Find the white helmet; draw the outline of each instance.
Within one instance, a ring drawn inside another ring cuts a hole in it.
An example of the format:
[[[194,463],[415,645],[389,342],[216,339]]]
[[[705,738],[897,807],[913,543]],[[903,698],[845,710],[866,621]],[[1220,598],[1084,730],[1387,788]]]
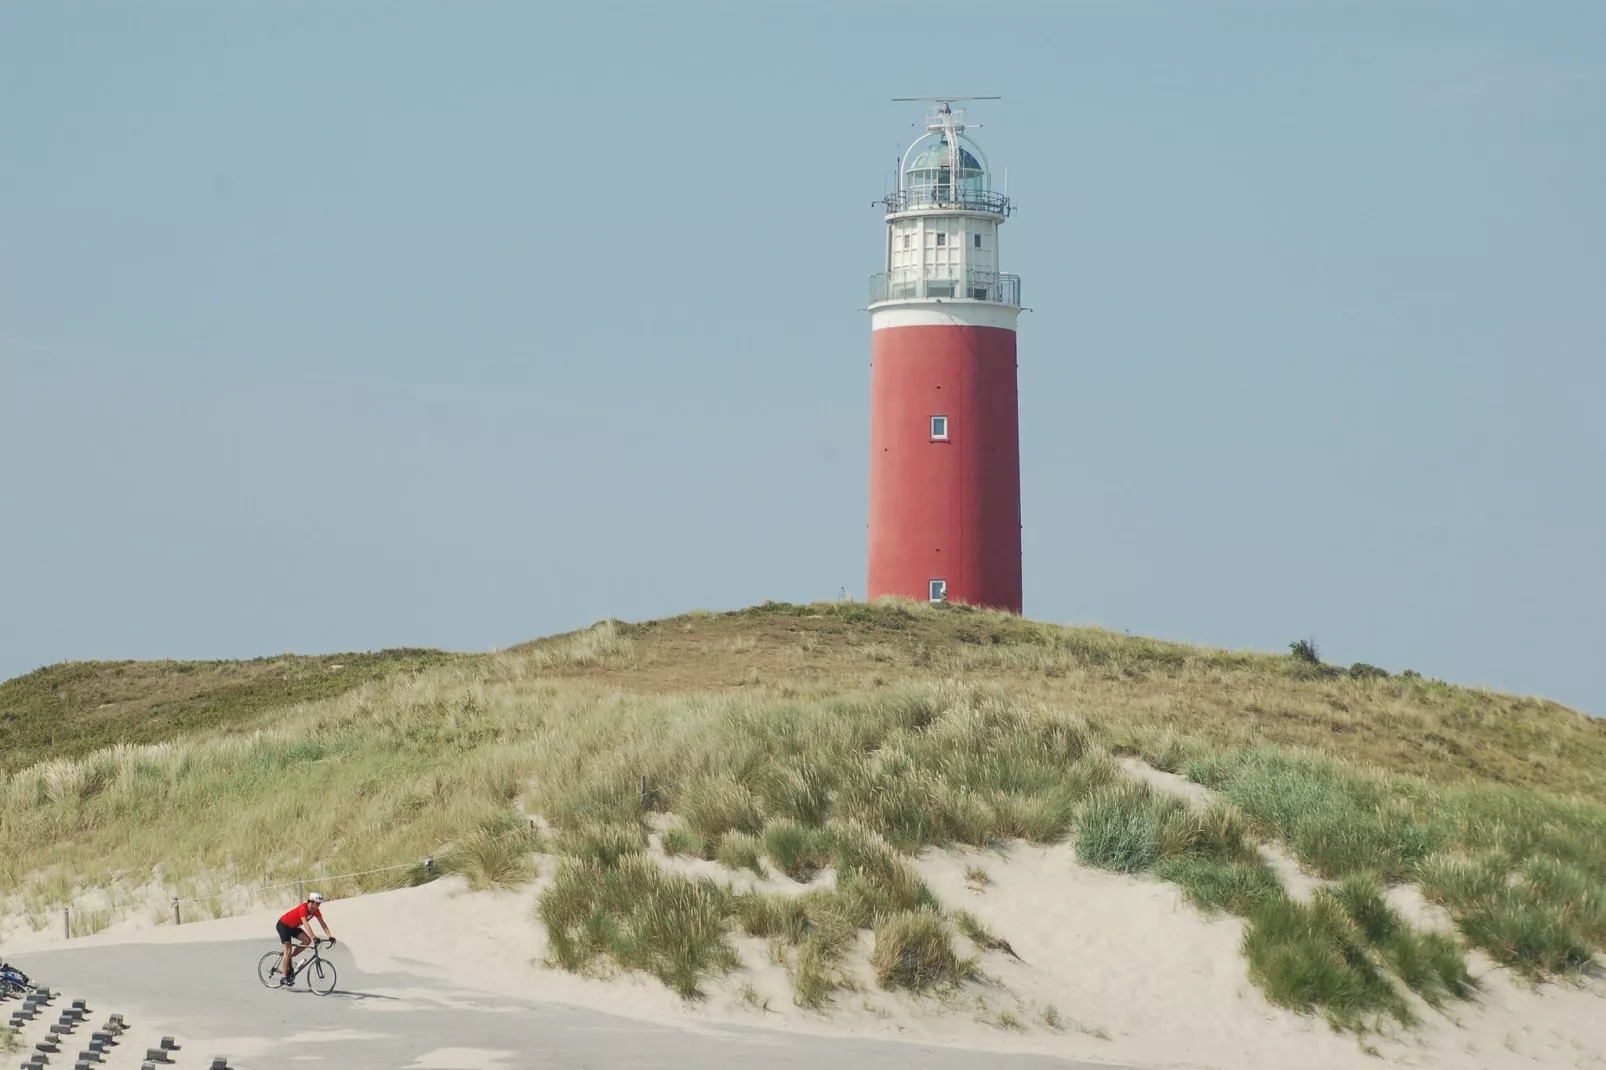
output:
[[[325,897],[321,892],[313,891],[307,897],[309,902],[314,903],[322,903]]]

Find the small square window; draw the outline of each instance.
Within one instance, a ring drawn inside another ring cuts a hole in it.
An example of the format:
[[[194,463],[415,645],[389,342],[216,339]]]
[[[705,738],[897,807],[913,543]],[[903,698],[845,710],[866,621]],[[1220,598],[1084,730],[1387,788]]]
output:
[[[948,436],[948,418],[944,415],[933,415],[930,419],[930,434],[932,439],[946,440]]]
[[[928,589],[929,601],[933,603],[945,602],[947,600],[946,587],[946,580],[940,579],[930,579]]]
[[[946,234],[941,232],[936,234],[936,246],[944,246],[946,243]]]
[[[974,248],[979,249],[982,247],[982,235],[976,232],[973,236],[973,244]]]

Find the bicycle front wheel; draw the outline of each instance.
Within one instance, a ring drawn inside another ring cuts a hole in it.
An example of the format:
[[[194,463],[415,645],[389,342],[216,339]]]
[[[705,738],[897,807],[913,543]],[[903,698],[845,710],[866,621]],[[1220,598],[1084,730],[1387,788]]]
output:
[[[334,965],[329,961],[319,958],[308,964],[301,971],[306,977],[309,988],[318,995],[328,995],[333,989],[336,982],[336,971]]]
[[[259,963],[258,971],[260,980],[264,986],[272,988],[277,986],[281,977],[282,951],[275,951],[264,954]]]

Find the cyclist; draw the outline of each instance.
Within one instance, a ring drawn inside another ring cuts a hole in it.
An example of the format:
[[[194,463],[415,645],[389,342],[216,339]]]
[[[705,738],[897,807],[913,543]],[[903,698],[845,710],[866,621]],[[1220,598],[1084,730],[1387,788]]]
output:
[[[307,896],[306,900],[281,916],[276,923],[276,930],[283,947],[282,973],[281,984],[287,986],[294,984],[292,958],[310,946],[311,919],[317,919],[332,946],[336,941],[320,910],[324,897],[322,893],[314,891]],[[292,953],[292,943],[299,945]]]

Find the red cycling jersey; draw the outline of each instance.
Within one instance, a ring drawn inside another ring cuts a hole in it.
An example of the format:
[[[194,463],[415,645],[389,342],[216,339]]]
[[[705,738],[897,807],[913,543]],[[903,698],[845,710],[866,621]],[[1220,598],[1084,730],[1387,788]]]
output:
[[[316,917],[322,921],[318,906],[301,903],[281,917],[280,921],[288,927],[293,928],[301,927],[309,917]]]

